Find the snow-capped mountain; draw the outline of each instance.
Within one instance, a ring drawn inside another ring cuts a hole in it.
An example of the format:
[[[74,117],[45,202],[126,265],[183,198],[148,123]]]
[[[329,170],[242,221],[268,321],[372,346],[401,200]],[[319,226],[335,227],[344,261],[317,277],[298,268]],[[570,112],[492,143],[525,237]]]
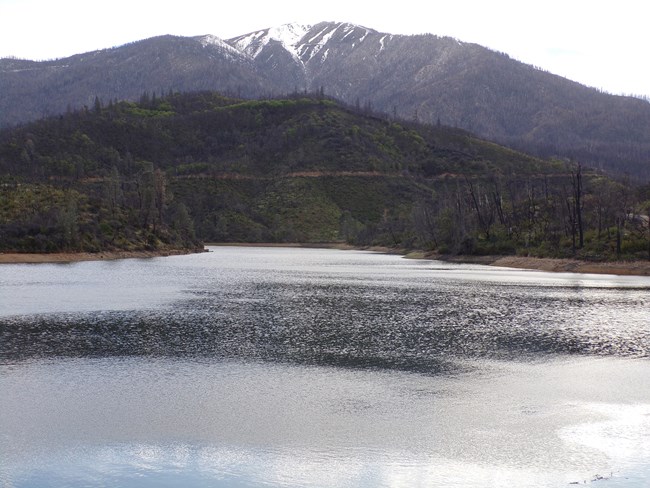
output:
[[[301,40],[313,26],[300,24],[286,24],[281,26],[254,32],[229,40],[229,43],[240,51],[246,53],[252,58],[257,58],[259,55],[270,42],[276,42],[281,44],[283,48],[293,55],[295,59],[300,59],[296,48],[299,44]]]
[[[323,22],[315,25],[289,24],[250,33],[228,40],[230,45],[251,57],[261,69],[273,71],[282,69],[292,74],[291,82],[299,81],[300,88],[309,89],[312,83],[318,76],[323,64],[331,54],[336,61],[336,56],[348,55],[354,50],[360,48],[366,39],[378,42],[379,52],[383,50],[386,40],[393,36],[387,34],[381,35],[376,31],[362,26],[346,23]]]
[[[0,60],[0,126],[63,112],[71,106],[91,105],[96,96],[105,101],[116,99],[137,99],[143,92],[216,90],[243,97],[276,96],[305,91],[324,91],[326,95],[405,119],[456,126],[470,130],[481,136],[544,156],[561,156],[579,159],[594,165],[650,176],[650,104],[642,100],[608,95],[540,70],[478,45],[429,34],[408,36],[383,33],[363,26],[340,22],[324,22],[313,25],[289,24],[253,32],[227,40],[211,35],[191,37],[162,36],[114,48],[47,62]]]
[[[265,51],[269,44],[278,43],[291,54],[296,61],[305,65],[318,56],[317,60],[323,61],[327,58],[331,44],[339,44],[347,39],[352,48],[364,41],[370,33],[378,34],[374,30],[348,23],[338,23],[324,22],[316,25],[290,24],[254,32],[228,40],[228,42],[239,50],[248,54],[253,58],[264,57]]]

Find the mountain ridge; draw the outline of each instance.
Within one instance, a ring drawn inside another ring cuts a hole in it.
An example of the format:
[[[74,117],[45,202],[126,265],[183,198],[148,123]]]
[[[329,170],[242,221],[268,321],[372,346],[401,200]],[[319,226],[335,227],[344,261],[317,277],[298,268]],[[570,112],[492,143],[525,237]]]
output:
[[[249,98],[319,91],[348,103],[362,105],[398,118],[459,127],[504,144],[545,157],[575,159],[601,169],[650,178],[650,103],[643,100],[608,94],[536,68],[479,45],[429,34],[407,36],[380,32],[370,28],[343,22],[323,22],[313,25],[291,24],[255,31],[225,40],[211,35],[188,37],[162,36],[48,62],[0,60],[0,122],[0,126],[61,113],[70,107],[91,106],[94,100],[137,99],[145,92],[215,90]]]

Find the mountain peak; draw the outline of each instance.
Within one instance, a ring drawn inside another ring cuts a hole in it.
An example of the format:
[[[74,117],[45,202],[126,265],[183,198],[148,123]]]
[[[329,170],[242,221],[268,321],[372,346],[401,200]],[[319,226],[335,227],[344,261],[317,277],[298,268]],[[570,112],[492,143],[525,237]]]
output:
[[[231,46],[253,58],[257,58],[267,45],[273,41],[278,43],[301,65],[311,59],[322,50],[325,45],[332,39],[343,41],[362,42],[368,35],[377,31],[355,24],[344,22],[321,22],[314,25],[295,23],[291,23],[256,31],[231,39],[227,41]]]
[[[292,47],[298,44],[298,43],[309,31],[313,26],[306,24],[290,23],[279,26],[270,28],[268,31],[271,38],[280,42],[286,47]]]
[[[278,42],[297,59],[296,46],[312,27],[311,25],[295,23],[290,23],[249,33],[229,40],[232,46],[254,58],[258,56],[259,54],[270,41],[274,41]]]

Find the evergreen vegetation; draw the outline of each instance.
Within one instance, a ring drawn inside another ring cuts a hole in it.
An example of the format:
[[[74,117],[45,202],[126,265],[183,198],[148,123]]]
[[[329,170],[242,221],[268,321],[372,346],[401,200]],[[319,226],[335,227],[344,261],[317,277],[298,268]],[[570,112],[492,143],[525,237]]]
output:
[[[183,91],[216,90],[246,98],[257,98],[305,91],[324,92],[343,101],[415,121],[459,127],[485,138],[545,158],[572,158],[593,167],[650,181],[650,105],[647,100],[610,95],[527,65],[478,45],[432,35],[389,35],[359,26],[324,21],[313,26],[300,42],[297,56],[275,41],[268,42],[268,30],[223,42],[211,36],[188,37],[161,36],[109,49],[76,55],[64,59],[39,62],[0,58],[0,127],[60,114],[75,108],[95,107],[97,100],[137,100],[145,90]],[[253,39],[254,45],[245,50],[239,41]]]
[[[482,254],[522,253],[540,256],[574,256],[586,259],[645,258],[650,256],[648,212],[650,197],[648,188],[639,189],[567,161],[544,161],[480,139],[463,131],[442,126],[428,126],[378,116],[317,95],[253,101],[204,92],[189,94],[143,94],[139,102],[103,103],[97,98],[92,107],[0,132],[0,250],[29,252],[127,250],[195,247],[199,240],[226,242],[340,242],[438,250],[447,253]]]

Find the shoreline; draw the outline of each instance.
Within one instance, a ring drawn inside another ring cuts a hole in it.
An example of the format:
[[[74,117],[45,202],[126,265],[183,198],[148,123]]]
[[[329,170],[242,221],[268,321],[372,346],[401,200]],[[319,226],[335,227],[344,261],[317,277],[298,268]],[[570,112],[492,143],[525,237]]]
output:
[[[605,262],[591,262],[572,259],[527,257],[523,256],[502,256],[442,255],[432,252],[375,246],[360,247],[342,243],[206,243],[204,249],[171,249],[156,251],[110,251],[94,253],[82,252],[52,253],[0,253],[0,264],[15,264],[64,263],[126,259],[142,259],[207,252],[207,246],[213,246],[297,248],[316,248],[346,250],[357,250],[402,255],[406,258],[436,260],[461,264],[479,264],[492,266],[553,272],[624,275],[637,276],[650,276],[650,260]]]
[[[595,262],[558,258],[543,258],[520,256],[438,256],[427,259],[438,259],[442,261],[464,263],[483,264],[498,267],[503,267],[551,272],[568,273],[601,274],[636,276],[650,276],[650,261],[629,261]]]
[[[319,248],[345,250],[356,250],[401,255],[409,259],[421,259],[436,260],[461,264],[479,264],[498,267],[504,267],[552,272],[623,275],[636,276],[650,276],[650,260],[599,262],[594,262],[563,258],[545,258],[511,255],[489,255],[485,256],[463,255],[443,255],[430,251],[414,250],[376,246],[361,247],[343,243],[206,243],[206,246],[263,247],[306,248]]]
[[[630,276],[650,276],[650,260],[628,261],[594,262],[563,258],[545,258],[511,255],[488,255],[484,256],[464,255],[442,255],[434,252],[401,250],[395,250],[395,253],[404,254],[405,258],[416,259],[427,259],[462,264],[478,264],[490,266],[511,268],[560,273],[625,275]]]
[[[206,252],[205,248],[202,249],[170,249],[155,251],[107,251],[94,253],[86,252],[42,253],[0,253],[0,264],[36,264],[59,263],[68,263],[88,261],[108,261],[124,259],[142,259],[199,253]]]

